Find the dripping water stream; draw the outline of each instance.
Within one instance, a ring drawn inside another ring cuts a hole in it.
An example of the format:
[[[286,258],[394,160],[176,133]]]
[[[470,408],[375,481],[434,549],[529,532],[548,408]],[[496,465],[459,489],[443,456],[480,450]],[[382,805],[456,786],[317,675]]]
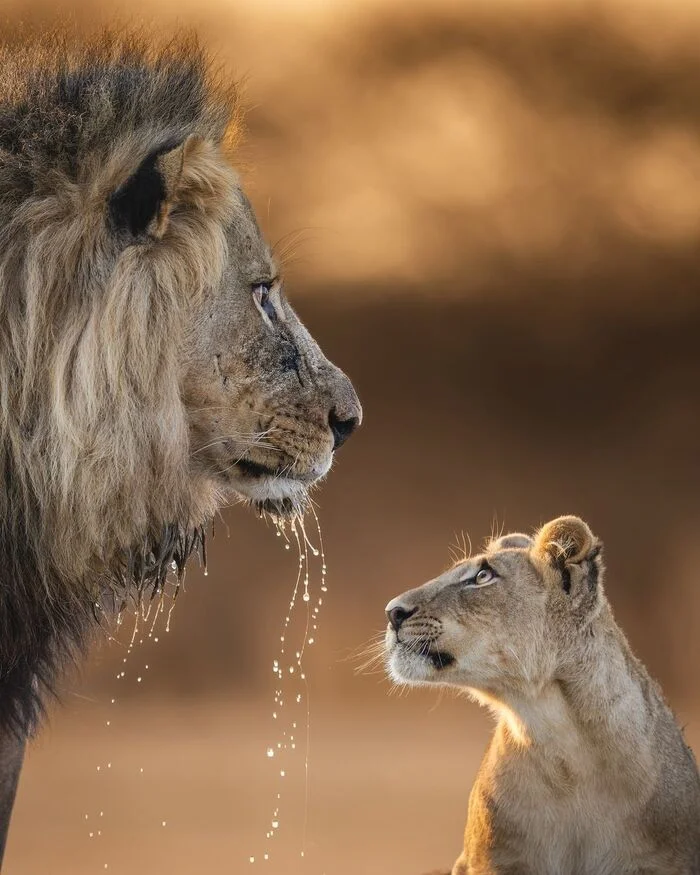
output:
[[[320,525],[315,509],[311,505],[311,514],[315,524],[318,547],[307,534],[304,517],[296,517],[290,521],[276,521],[277,536],[284,540],[286,549],[296,546],[298,559],[297,574],[279,638],[279,653],[272,663],[275,685],[272,719],[278,734],[266,751],[266,757],[276,764],[277,787],[272,814],[261,855],[251,854],[248,859],[249,864],[269,862],[273,856],[274,841],[280,830],[283,793],[289,769],[295,765],[300,730],[302,734],[304,779],[304,813],[300,857],[305,858],[306,854],[309,807],[310,717],[310,697],[308,681],[303,661],[307,648],[313,646],[317,637],[320,612],[327,589],[326,580],[327,569]],[[311,607],[311,559],[320,559],[320,585],[316,603]],[[295,646],[293,639],[295,612],[300,596],[305,608],[305,616],[300,627],[301,639]],[[303,719],[303,729],[298,727]]]
[[[137,645],[143,645],[145,638],[158,645],[162,633],[158,634],[158,621],[165,614],[166,600],[171,600],[166,616],[164,630],[166,634],[170,632],[172,615],[177,601],[177,597],[184,584],[184,575],[173,561],[172,570],[173,574],[167,577],[160,588],[150,599],[137,602],[133,611],[134,623],[130,638],[121,661],[120,669],[116,674],[116,681],[126,682],[127,668],[131,656]],[[97,840],[103,836],[106,819],[104,807],[95,815],[88,812],[84,814],[89,840]],[[118,637],[128,614],[126,603],[117,614],[114,634],[108,631],[108,639],[113,645],[124,647],[123,642]],[[105,724],[108,731],[112,730],[118,698],[115,694],[110,699],[110,715]],[[112,771],[112,761],[101,763],[96,766],[96,771],[104,775]],[[136,677],[136,683],[141,684],[150,666],[146,661],[141,671]],[[101,871],[110,869],[109,862],[104,862],[101,866]],[[138,776],[144,775],[144,766],[138,766]],[[167,827],[167,820],[160,820],[160,827]],[[206,564],[203,563],[203,574],[207,576]]]

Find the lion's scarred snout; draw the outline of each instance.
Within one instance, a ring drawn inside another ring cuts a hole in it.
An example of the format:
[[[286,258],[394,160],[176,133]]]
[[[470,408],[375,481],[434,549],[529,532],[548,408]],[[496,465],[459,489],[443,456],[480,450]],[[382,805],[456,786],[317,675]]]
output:
[[[330,387],[329,400],[328,424],[333,440],[333,451],[338,450],[348,439],[359,426],[362,420],[362,409],[359,399],[351,382],[347,376],[333,365],[334,378]]]
[[[337,414],[335,408],[330,411],[328,419],[329,427],[333,436],[333,451],[338,450],[347,440],[359,425],[360,420],[358,416],[353,416],[346,419],[341,419]]]

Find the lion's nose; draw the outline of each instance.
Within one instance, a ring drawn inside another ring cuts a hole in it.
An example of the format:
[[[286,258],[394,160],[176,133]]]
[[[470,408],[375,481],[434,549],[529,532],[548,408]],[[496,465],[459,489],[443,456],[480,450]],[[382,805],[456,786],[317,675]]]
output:
[[[386,613],[388,620],[395,632],[398,633],[404,621],[414,614],[418,608],[407,608],[400,604],[396,604],[395,602],[391,602],[387,606]]]
[[[352,416],[346,419],[340,418],[334,407],[329,413],[328,422],[334,440],[333,451],[339,449],[347,440],[356,429],[360,422],[359,416]]]

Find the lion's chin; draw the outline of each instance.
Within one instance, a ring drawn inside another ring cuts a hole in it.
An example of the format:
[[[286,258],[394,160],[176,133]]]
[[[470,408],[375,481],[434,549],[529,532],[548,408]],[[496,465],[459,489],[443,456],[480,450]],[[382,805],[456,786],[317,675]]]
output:
[[[230,486],[237,495],[252,505],[261,515],[266,514],[279,519],[288,519],[303,515],[308,505],[310,488],[321,480],[329,470],[331,462],[321,463],[303,474],[288,473],[286,469],[274,470],[258,463],[245,459],[240,459],[230,472]]]

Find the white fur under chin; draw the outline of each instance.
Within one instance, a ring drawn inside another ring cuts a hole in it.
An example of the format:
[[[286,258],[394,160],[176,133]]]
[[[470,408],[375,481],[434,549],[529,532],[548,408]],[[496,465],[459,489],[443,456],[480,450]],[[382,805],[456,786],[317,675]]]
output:
[[[256,504],[288,501],[300,506],[306,505],[309,488],[318,483],[325,477],[332,467],[333,456],[330,452],[327,458],[313,466],[310,472],[303,477],[264,476],[256,477],[237,477],[233,487],[239,496]]]
[[[254,479],[245,479],[236,484],[236,491],[245,498],[257,503],[262,503],[268,501],[278,501],[289,500],[299,504],[305,502],[308,492],[308,485],[296,480],[267,476]]]
[[[388,653],[387,668],[391,678],[396,684],[423,685],[436,682],[437,671],[428,659],[418,654],[408,652],[399,646],[395,645]]]

